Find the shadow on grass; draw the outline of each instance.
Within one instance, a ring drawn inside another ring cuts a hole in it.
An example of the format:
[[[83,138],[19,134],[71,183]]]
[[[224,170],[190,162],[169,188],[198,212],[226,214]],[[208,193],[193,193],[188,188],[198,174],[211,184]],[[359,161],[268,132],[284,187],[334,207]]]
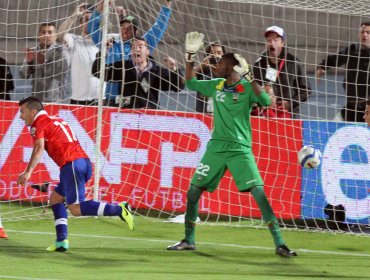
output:
[[[269,276],[285,278],[290,278],[352,279],[368,279],[368,276],[357,275],[342,275],[346,273],[327,272],[326,268],[312,268],[304,263],[310,256],[305,256],[294,258],[282,258],[268,251],[264,253],[259,253],[254,250],[246,252],[245,250],[240,251],[210,250],[199,251],[177,252],[161,250],[157,247],[145,248],[139,243],[129,248],[125,247],[125,243],[121,243],[114,247],[98,247],[97,243],[84,244],[73,247],[65,253],[55,252],[47,252],[44,247],[26,246],[20,242],[12,241],[0,242],[1,256],[34,260],[50,268],[62,265],[69,266],[75,269],[82,267],[86,269],[102,270],[111,269],[115,271],[122,269],[126,272],[130,271],[139,275],[146,275],[150,274],[159,275],[203,275],[208,278],[220,276],[230,279],[244,276],[250,279],[264,278]]]
[[[342,275],[333,273],[314,271],[305,265],[297,264],[295,261],[299,256],[295,258],[283,258],[275,255],[267,256],[264,254],[257,254],[253,253],[247,254],[244,253],[243,256],[231,256],[216,254],[196,251],[192,254],[205,258],[218,261],[223,263],[228,262],[231,264],[237,264],[240,266],[245,266],[258,267],[262,269],[260,272],[252,271],[245,273],[250,277],[266,276],[271,275],[278,277],[311,278],[345,279],[368,279],[368,276],[356,276]],[[253,259],[261,260],[266,259],[263,262],[253,261]],[[240,270],[239,272],[235,275],[240,275]]]

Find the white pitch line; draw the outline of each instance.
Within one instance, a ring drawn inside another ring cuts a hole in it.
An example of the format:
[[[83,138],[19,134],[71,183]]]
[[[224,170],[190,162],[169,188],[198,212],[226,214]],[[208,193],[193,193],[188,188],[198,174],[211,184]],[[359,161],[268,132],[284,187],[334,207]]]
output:
[[[32,278],[26,277],[12,276],[4,275],[0,275],[0,279],[14,279],[31,280],[57,280],[59,279],[51,278]]]
[[[154,242],[168,243],[179,242],[172,240],[156,239],[152,239],[129,237],[122,237],[99,235],[75,234],[69,234],[69,236],[75,236],[77,237],[92,238],[113,239],[135,241]],[[336,255],[348,256],[363,257],[370,257],[370,254],[364,253],[339,252],[335,251],[313,250],[305,249],[294,249],[295,251],[300,252],[317,254]],[[206,242],[197,242],[197,244],[200,244],[212,246],[218,246],[239,248],[246,249],[273,250],[276,248],[270,247],[258,246],[254,246],[235,244],[220,243]],[[24,231],[12,230],[5,230],[9,232],[29,234],[44,235],[55,235],[55,233],[47,232]]]

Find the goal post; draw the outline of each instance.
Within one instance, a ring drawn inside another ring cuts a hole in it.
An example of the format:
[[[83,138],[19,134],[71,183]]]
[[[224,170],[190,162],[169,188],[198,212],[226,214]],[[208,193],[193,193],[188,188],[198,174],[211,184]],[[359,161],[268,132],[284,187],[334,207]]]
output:
[[[240,53],[252,66],[266,49],[264,33],[267,27],[275,25],[285,29],[287,50],[301,61],[311,88],[311,94],[307,101],[300,102],[300,118],[290,119],[267,118],[255,115],[251,118],[253,133],[253,149],[265,186],[266,194],[282,226],[297,229],[310,229],[341,230],[362,233],[369,220],[370,213],[368,193],[370,186],[369,168],[370,148],[370,131],[363,123],[338,122],[332,120],[345,104],[346,96],[343,86],[345,74],[344,67],[334,67],[318,80],[315,76],[316,66],[329,54],[334,54],[351,43],[359,43],[359,28],[361,22],[369,21],[370,10],[366,2],[336,1],[264,1],[172,0],[170,20],[163,37],[151,55],[160,66],[166,67],[164,60],[168,55],[175,60],[179,69],[184,69],[185,33],[192,31],[205,33],[205,46],[215,41],[224,46],[227,52]],[[184,213],[186,206],[186,195],[192,176],[200,171],[198,165],[212,132],[213,120],[211,112],[196,112],[196,103],[202,101],[195,92],[184,90],[178,92],[166,91],[159,92],[159,110],[133,109],[103,106],[104,81],[97,82],[98,102],[93,106],[70,104],[74,80],[91,67],[94,57],[89,57],[87,64],[72,65],[73,53],[64,45],[67,54],[65,71],[60,74],[55,67],[50,77],[65,76],[64,95],[54,102],[46,102],[45,110],[66,120],[71,126],[94,165],[94,175],[87,187],[87,197],[110,202],[129,201],[137,215],[165,218]],[[23,220],[51,218],[48,208],[48,196],[59,180],[58,168],[45,153],[26,187],[16,186],[16,179],[28,163],[32,149],[32,140],[23,122],[19,119],[18,100],[33,93],[31,79],[26,79],[19,73],[26,58],[24,49],[38,47],[38,27],[44,21],[54,19],[58,27],[73,15],[81,0],[56,1],[4,1],[0,5],[0,16],[8,21],[3,26],[0,41],[0,56],[6,60],[12,74],[15,88],[10,94],[10,100],[0,100],[0,204],[3,223]],[[262,226],[261,214],[251,195],[238,192],[231,175],[227,172],[214,193],[203,195],[199,203],[199,210],[203,221],[220,221],[228,225]],[[143,35],[153,27],[166,5],[164,0],[117,0],[111,6],[105,1],[105,19],[102,24],[103,42],[112,34],[119,34],[119,16],[115,8],[121,6],[138,21],[139,34]],[[310,171],[298,165],[297,154],[303,145],[313,145],[323,153],[322,165]],[[82,32],[79,16],[66,32],[78,39]],[[29,185],[50,182],[48,192],[40,192]],[[196,65],[204,59],[206,50],[202,49],[197,55]],[[105,44],[101,44],[102,62],[100,69],[104,70]]]

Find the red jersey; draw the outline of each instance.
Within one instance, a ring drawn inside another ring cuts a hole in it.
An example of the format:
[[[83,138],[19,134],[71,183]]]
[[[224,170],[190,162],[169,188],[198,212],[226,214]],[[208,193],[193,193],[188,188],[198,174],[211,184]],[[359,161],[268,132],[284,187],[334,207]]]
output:
[[[49,155],[59,167],[63,167],[67,163],[75,160],[79,158],[89,158],[83,150],[73,132],[67,123],[63,120],[59,118],[49,116],[46,111],[42,110],[36,114],[35,118],[31,126],[31,135],[34,141],[38,139],[44,138],[45,142],[45,149]]]

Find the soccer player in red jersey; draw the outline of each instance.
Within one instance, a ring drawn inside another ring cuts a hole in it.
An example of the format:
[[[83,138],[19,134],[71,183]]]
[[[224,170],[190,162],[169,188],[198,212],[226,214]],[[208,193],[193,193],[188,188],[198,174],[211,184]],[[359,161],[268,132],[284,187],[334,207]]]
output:
[[[33,96],[29,96],[19,102],[20,110],[20,118],[25,121],[26,126],[31,126],[30,132],[34,141],[34,145],[30,160],[25,170],[18,177],[17,184],[24,186],[27,182],[42,155],[44,149],[60,168],[60,181],[53,191],[50,197],[50,204],[54,214],[56,233],[56,243],[47,248],[48,251],[66,251],[69,246],[67,238],[68,234],[67,211],[64,205],[65,201],[72,215],[77,216],[119,216],[122,220],[126,222],[132,231],[134,227],[133,218],[130,212],[128,203],[124,202],[117,205],[99,202],[91,200],[85,202],[85,184],[91,178],[92,172],[91,162],[71,129],[65,121],[59,118],[49,116],[44,109],[40,100]]]

